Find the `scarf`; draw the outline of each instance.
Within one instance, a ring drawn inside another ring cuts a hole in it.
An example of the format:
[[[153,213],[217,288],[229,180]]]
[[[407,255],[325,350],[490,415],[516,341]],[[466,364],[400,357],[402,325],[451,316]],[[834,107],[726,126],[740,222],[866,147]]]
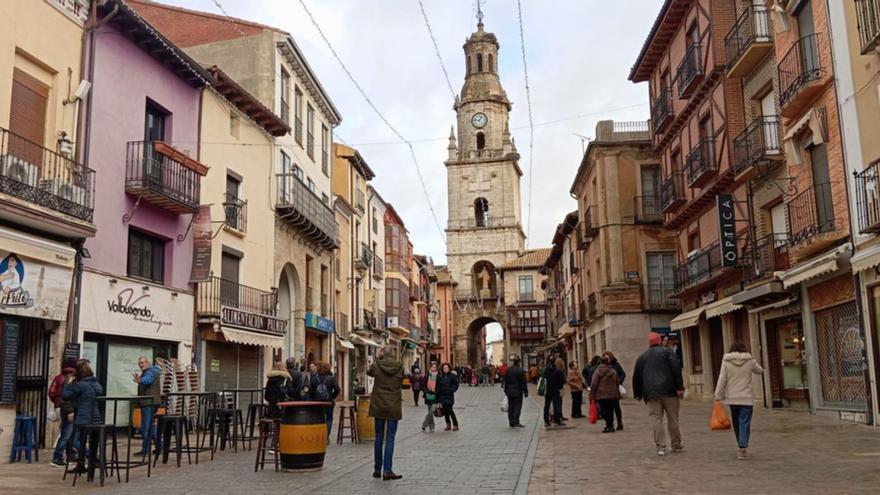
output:
[[[437,374],[433,373],[429,373],[428,375],[427,386],[427,390],[432,393],[436,392],[436,388]]]

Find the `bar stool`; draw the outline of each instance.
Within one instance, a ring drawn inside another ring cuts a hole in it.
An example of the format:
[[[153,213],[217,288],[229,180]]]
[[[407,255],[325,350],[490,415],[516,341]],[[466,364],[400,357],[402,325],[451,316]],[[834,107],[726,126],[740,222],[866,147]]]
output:
[[[274,418],[264,418],[259,420],[259,433],[256,458],[255,467],[255,472],[264,468],[267,450],[272,450],[274,458],[275,472],[279,471],[279,441],[280,419]]]
[[[359,443],[356,416],[356,406],[352,403],[342,403],[340,406],[340,415],[337,430],[337,444],[341,445],[348,437],[355,444]],[[344,430],[349,430],[347,435]]]
[[[208,410],[211,457],[213,461],[216,449],[225,450],[226,442],[230,435],[230,426],[232,430],[232,441],[234,450],[237,453],[238,442],[241,441],[244,449],[244,434],[242,413],[240,409],[214,408]],[[204,436],[201,443],[204,443]]]
[[[86,443],[88,443],[90,453],[88,461],[87,481],[93,481],[95,469],[99,470],[100,486],[104,486],[105,475],[111,475],[115,469],[118,483],[121,483],[121,478],[117,439],[115,426],[110,424],[79,425],[80,442],[81,442],[75,466],[72,486],[75,486],[78,478],[83,471],[85,464]],[[108,464],[107,453],[107,443],[108,437],[111,442],[111,456]],[[66,467],[63,479],[65,479],[68,472]]]
[[[192,464],[191,452],[190,448],[189,439],[190,427],[186,417],[179,415],[163,415],[158,417],[158,434],[162,440],[161,454],[163,464],[167,464],[169,458],[171,438],[173,432],[174,438],[177,466],[181,467],[181,459],[183,450],[186,450],[188,462]],[[154,468],[161,453],[157,451],[153,463]]]
[[[17,462],[22,460],[22,453],[25,456],[27,463],[31,463],[31,452],[33,452],[36,461],[39,462],[39,444],[36,417],[32,416],[20,415],[15,417],[15,423],[13,437],[13,443],[9,463]]]
[[[264,416],[266,406],[262,403],[251,403],[248,407],[245,424],[245,429],[248,433],[247,439],[248,441],[248,449],[252,451],[252,440],[259,438],[254,435],[257,424]]]

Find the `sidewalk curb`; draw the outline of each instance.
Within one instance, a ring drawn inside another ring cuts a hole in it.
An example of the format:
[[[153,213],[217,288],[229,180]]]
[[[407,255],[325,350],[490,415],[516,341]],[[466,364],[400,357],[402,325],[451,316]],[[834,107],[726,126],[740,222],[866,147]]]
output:
[[[514,495],[527,495],[529,487],[532,468],[535,460],[541,428],[539,426],[542,422],[541,412],[534,400],[528,400],[532,407],[538,409],[539,414],[534,423],[532,435],[530,441],[529,448],[518,477],[516,487],[514,491]]]

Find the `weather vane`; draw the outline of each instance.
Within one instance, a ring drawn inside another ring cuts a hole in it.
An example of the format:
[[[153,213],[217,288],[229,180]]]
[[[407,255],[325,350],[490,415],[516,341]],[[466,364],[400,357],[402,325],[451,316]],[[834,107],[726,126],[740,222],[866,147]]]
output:
[[[482,6],[483,0],[476,0],[475,5],[476,3],[476,14],[478,21],[479,24],[482,24],[484,14],[482,10]]]

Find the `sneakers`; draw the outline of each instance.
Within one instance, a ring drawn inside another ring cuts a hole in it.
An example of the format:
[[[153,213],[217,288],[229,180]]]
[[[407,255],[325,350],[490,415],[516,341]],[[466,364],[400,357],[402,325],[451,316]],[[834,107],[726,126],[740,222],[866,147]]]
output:
[[[675,447],[672,448],[671,452],[675,454],[680,453],[682,453],[684,450],[684,446],[682,445]]]
[[[739,449],[737,455],[737,459],[740,460],[748,460],[750,457],[747,451],[747,449]]]
[[[657,450],[657,455],[662,457],[667,455],[667,452],[665,447],[659,447]]]
[[[64,462],[60,461],[52,460],[50,464],[50,466],[55,467],[66,467],[66,465]]]

